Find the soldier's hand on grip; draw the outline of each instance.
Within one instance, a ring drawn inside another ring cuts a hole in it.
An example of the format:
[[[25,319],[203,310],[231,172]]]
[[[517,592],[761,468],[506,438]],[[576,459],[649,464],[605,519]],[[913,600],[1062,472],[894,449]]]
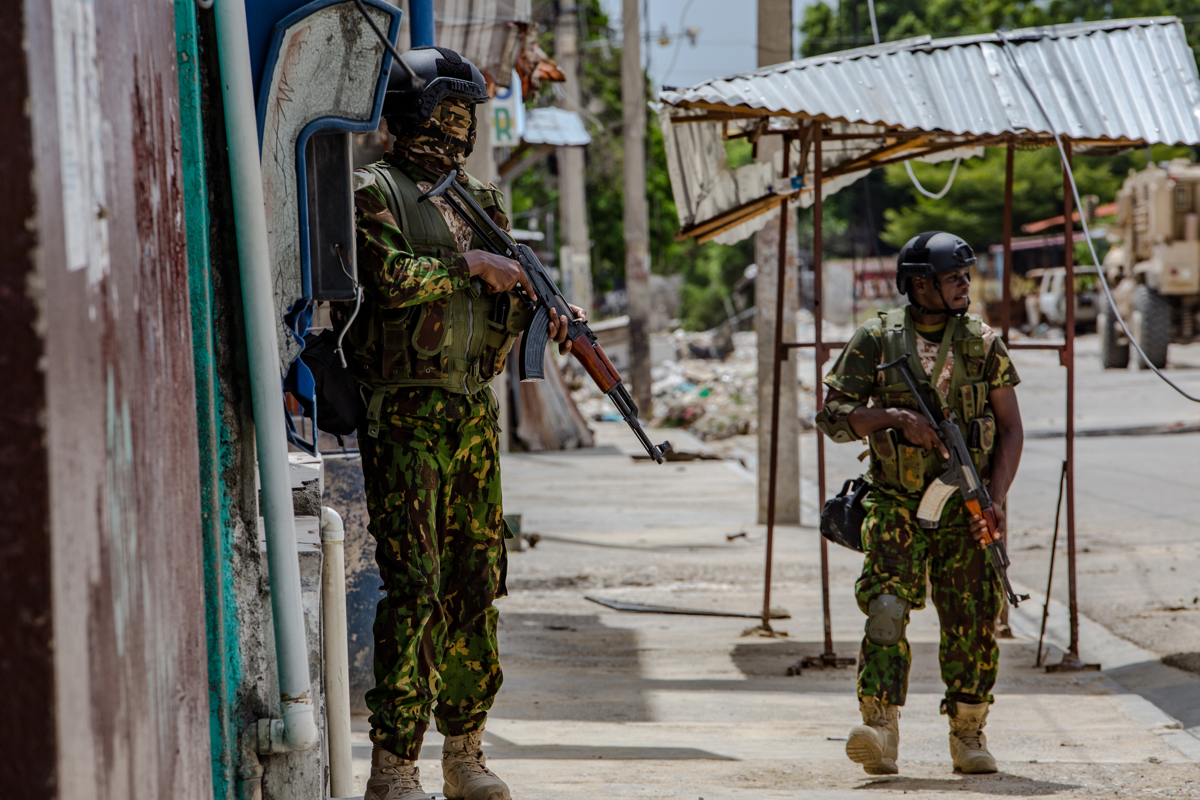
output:
[[[483,250],[469,250],[462,254],[472,277],[479,277],[489,288],[494,293],[511,291],[519,283],[532,300],[536,300],[536,295],[528,277],[519,263],[515,260]]]
[[[969,522],[970,532],[981,547],[986,546],[985,537],[989,532],[986,520],[981,516],[972,513]],[[996,520],[996,529],[989,534],[995,541],[1004,542],[1006,531],[1006,517],[1000,503],[993,501],[991,508]]]
[[[569,321],[566,316],[551,314],[549,321],[549,335],[551,340],[559,344],[559,353],[564,356],[572,350],[572,342],[566,338],[569,334],[568,325]],[[568,303],[575,319],[586,323],[586,314],[582,308]]]
[[[890,409],[895,422],[895,426],[909,443],[920,446],[927,450],[937,450],[944,460],[949,458],[949,453],[935,429],[923,415],[908,409]]]

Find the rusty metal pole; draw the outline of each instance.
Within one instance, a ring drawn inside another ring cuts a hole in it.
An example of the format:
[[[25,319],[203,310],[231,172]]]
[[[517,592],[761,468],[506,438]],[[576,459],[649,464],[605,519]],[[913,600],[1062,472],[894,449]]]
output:
[[[1064,140],[1065,161],[1063,165],[1064,213],[1064,264],[1066,273],[1065,280],[1065,346],[1062,357],[1066,373],[1066,440],[1065,445],[1067,466],[1066,489],[1066,526],[1068,553],[1068,577],[1070,628],[1070,644],[1069,653],[1075,662],[1079,661],[1075,520],[1074,463],[1075,409],[1074,384],[1075,300],[1073,265],[1073,195],[1070,179],[1071,157],[1071,144],[1069,140]]]
[[[787,248],[788,195],[784,194],[780,201],[780,235],[778,249],[778,262],[774,335],[772,401],[769,458],[768,495],[764,589],[762,616],[762,628],[770,631],[770,600],[776,501],[779,442],[779,422],[782,361],[787,352],[783,345],[784,306]],[[790,169],[791,137],[785,134],[783,138],[783,178],[787,179]]]
[[[1007,146],[1003,215],[1002,296],[1002,338],[1007,346],[1011,324],[1011,277],[1013,268],[1012,259],[1012,213],[1015,141],[1010,137]]]
[[[823,365],[828,357],[823,341],[823,201],[822,126],[818,120],[814,125],[813,137],[814,181],[813,228],[813,292],[815,387],[815,408],[818,412],[823,404]],[[828,558],[828,541],[821,535],[819,539],[821,571],[821,582],[824,635],[824,648],[823,657],[826,662],[836,658],[833,647],[830,602],[830,588]],[[816,438],[818,473],[818,509],[822,509],[826,499],[826,483],[824,437],[819,431]]]

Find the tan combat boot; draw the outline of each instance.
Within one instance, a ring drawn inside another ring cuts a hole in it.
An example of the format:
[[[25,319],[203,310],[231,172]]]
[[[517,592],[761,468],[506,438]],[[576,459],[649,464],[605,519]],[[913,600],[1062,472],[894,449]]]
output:
[[[853,761],[862,765],[867,774],[878,775],[898,774],[897,762],[898,755],[900,710],[898,706],[886,704],[871,696],[860,697],[860,708],[865,725],[851,728],[846,745],[847,756]]]
[[[371,770],[365,793],[364,800],[434,800],[431,796],[422,789],[419,779],[419,771],[414,761],[404,759],[389,752],[375,744],[372,751]]]
[[[988,715],[989,704],[985,703],[971,704],[959,702],[950,705],[956,709],[950,715],[951,732],[949,736],[950,749],[955,770],[970,774],[991,773],[997,772],[996,760],[987,749],[986,736],[982,733]]]
[[[486,759],[481,749],[482,729],[467,734],[446,737],[443,745],[442,766],[444,781],[443,793],[448,800],[511,800],[509,788],[503,781],[486,767]]]

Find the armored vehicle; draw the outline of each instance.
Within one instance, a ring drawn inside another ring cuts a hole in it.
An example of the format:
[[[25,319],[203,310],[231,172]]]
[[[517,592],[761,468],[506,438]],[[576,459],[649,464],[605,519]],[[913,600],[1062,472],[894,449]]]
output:
[[[1189,343],[1200,338],[1200,165],[1179,160],[1151,166],[1140,172],[1131,171],[1117,197],[1117,220],[1109,236],[1116,243],[1104,259],[1104,270],[1118,308],[1152,365],[1162,368],[1166,363],[1169,343]],[[1129,364],[1129,342],[1104,301],[1096,323],[1101,337],[1101,352],[1104,368],[1123,368]]]

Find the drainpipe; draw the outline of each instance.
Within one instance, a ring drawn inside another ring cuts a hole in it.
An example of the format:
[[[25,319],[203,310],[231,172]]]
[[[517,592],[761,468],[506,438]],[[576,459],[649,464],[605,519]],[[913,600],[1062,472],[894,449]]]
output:
[[[431,46],[435,45],[435,31],[434,8],[433,0],[410,0],[409,6],[410,14],[410,33],[411,47]]]
[[[330,774],[330,791],[333,798],[350,797],[353,793],[353,778],[349,681],[344,548],[344,526],[340,515],[332,508],[322,507],[320,533],[323,558],[323,571],[322,575],[326,713]]]
[[[319,740],[309,673],[283,411],[281,381],[257,127],[252,85],[244,0],[217,0],[215,7],[219,58],[229,157],[261,491],[261,502],[266,534],[275,641],[283,720],[264,720],[271,752],[309,749]]]

